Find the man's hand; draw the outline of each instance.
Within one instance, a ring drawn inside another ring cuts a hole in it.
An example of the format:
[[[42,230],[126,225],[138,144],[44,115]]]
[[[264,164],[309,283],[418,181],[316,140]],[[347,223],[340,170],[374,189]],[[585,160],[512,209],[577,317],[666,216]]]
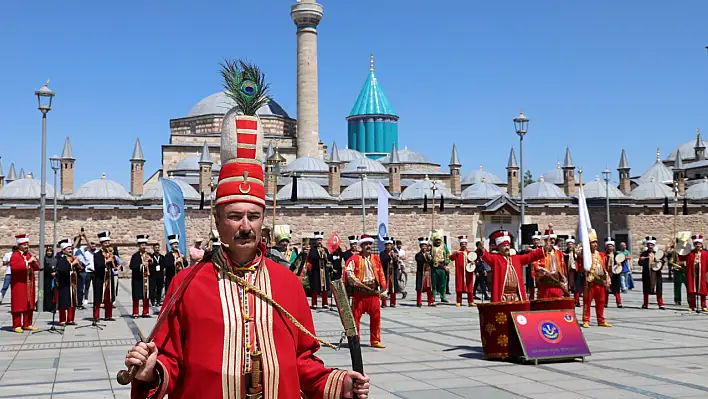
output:
[[[148,343],[140,342],[131,349],[125,359],[125,363],[126,367],[135,366],[139,367],[135,379],[147,382],[152,382],[157,378],[155,368],[158,351],[154,343]]]
[[[370,384],[369,383],[369,377],[354,371],[348,371],[344,381],[344,385],[343,398],[355,398],[354,394],[356,394],[356,398],[364,398],[368,397]]]

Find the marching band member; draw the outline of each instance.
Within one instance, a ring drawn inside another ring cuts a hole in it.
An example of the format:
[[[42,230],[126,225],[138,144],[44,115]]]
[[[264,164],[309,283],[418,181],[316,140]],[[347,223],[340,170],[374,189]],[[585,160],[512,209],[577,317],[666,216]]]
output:
[[[133,303],[132,310],[132,317],[137,319],[139,312],[139,301],[143,300],[142,317],[150,317],[149,286],[150,266],[152,262],[152,257],[146,252],[149,235],[137,235],[137,242],[139,246],[139,250],[132,255],[130,263],[130,269],[132,270],[131,285]]]
[[[330,275],[331,265],[328,260],[329,254],[328,250],[323,246],[324,232],[315,232],[313,236],[312,246],[307,259],[308,263],[308,275],[310,287],[311,299],[311,308],[316,310],[318,302],[318,296],[321,295],[322,299],[322,308],[325,309],[328,307],[328,294],[331,276]]]
[[[433,236],[433,246],[431,250],[432,260],[432,273],[433,295],[436,299],[439,293],[442,303],[447,303],[446,294],[447,289],[446,284],[448,272],[447,271],[447,267],[450,263],[449,252],[448,248],[442,242],[442,236],[439,232],[435,232]]]
[[[571,235],[566,241],[567,248],[565,253],[564,260],[568,273],[568,277],[569,291],[573,293],[576,308],[580,306],[580,300],[584,287],[584,271],[582,267],[578,267],[578,257],[575,237]]]
[[[75,313],[78,302],[78,268],[79,260],[74,258],[72,245],[67,238],[57,242],[61,252],[57,261],[58,308],[59,312],[60,326],[71,325],[75,325]]]
[[[362,234],[359,243],[360,249],[359,253],[352,256],[346,264],[347,283],[353,287],[353,294],[352,309],[358,331],[360,331],[360,321],[363,314],[370,314],[370,343],[373,348],[386,348],[381,342],[380,323],[380,297],[387,288],[386,278],[382,267],[380,258],[376,255],[370,253],[370,249],[374,242],[373,238],[366,234]]]
[[[291,233],[285,231],[281,231],[276,238],[277,242],[277,249],[280,253],[282,255],[282,259],[288,263],[287,267],[289,268],[295,261],[297,257],[297,251],[294,251],[290,243],[291,237]]]
[[[385,246],[383,254],[381,253],[380,258],[386,280],[386,284],[388,288],[388,292],[390,299],[391,307],[396,307],[396,293],[398,290],[398,280],[399,276],[398,265],[398,255],[394,248],[394,239],[391,237],[383,237]],[[388,306],[388,299],[384,296],[381,300],[381,307],[384,308]]]
[[[686,262],[686,275],[689,305],[689,310],[692,311],[701,309],[705,312],[708,312],[708,306],[706,306],[706,297],[708,294],[708,285],[706,281],[706,273],[708,273],[708,252],[703,247],[703,235],[697,234],[692,236],[694,249],[688,255],[684,257]],[[700,307],[698,309],[697,296],[700,296]]]
[[[350,248],[343,252],[343,256],[344,262],[348,261],[352,256],[358,252],[357,243],[358,245],[358,236],[354,235],[350,236],[348,236],[348,240],[349,242]]]
[[[168,242],[170,246],[170,250],[165,256],[165,293],[169,291],[170,284],[175,275],[184,269],[187,265],[187,261],[179,250],[179,245],[180,243],[179,236],[175,234],[168,235]]]
[[[33,313],[36,303],[37,284],[34,272],[39,271],[40,267],[38,260],[29,250],[29,234],[18,234],[15,237],[18,248],[11,256],[8,267],[11,267],[11,303],[12,327],[15,332],[21,333],[25,330],[33,331],[37,329],[32,326]]]
[[[430,254],[427,237],[420,237],[418,239],[420,250],[415,256],[417,266],[416,271],[416,303],[417,307],[422,307],[422,293],[426,291],[428,306],[434,307],[435,306],[432,288],[432,269],[432,255]]]
[[[526,287],[528,292],[528,296],[529,300],[534,300],[536,291],[536,271],[542,264],[542,260],[538,260],[528,265],[526,273]],[[541,241],[543,236],[539,231],[535,231],[532,237],[532,243],[530,251],[533,251],[537,249],[542,247]]]
[[[535,284],[538,289],[538,299],[557,298],[565,297],[568,292],[568,282],[566,276],[566,270],[563,253],[554,247],[557,235],[550,229],[546,229],[542,238],[549,241],[551,245],[551,249],[545,252],[544,258],[534,263],[535,267]]]
[[[102,249],[94,253],[94,266],[95,270],[94,277],[94,293],[93,316],[95,322],[99,320],[101,303],[104,303],[104,312],[105,320],[110,321],[116,321],[112,317],[112,299],[114,296],[113,272],[118,269],[118,265],[115,256],[111,243],[110,232],[104,231],[97,234]]]
[[[524,286],[523,273],[523,266],[544,258],[544,249],[551,250],[551,244],[547,241],[544,248],[538,248],[528,253],[521,255],[511,255],[510,251],[511,239],[508,231],[500,230],[491,235],[498,253],[491,253],[485,250],[481,242],[477,242],[477,251],[478,255],[483,261],[489,265],[492,271],[492,285],[491,302],[503,302],[522,301],[526,300],[526,291]]]
[[[598,240],[595,230],[591,230],[589,235],[590,247],[591,264],[588,268],[584,265],[582,256],[578,256],[578,264],[584,268],[586,278],[583,299],[583,328],[590,328],[590,310],[594,299],[598,326],[603,327],[612,327],[606,321],[604,317],[605,302],[610,282],[608,274],[605,268],[606,262],[604,253],[597,250],[598,246]]]
[[[475,279],[474,266],[471,272],[466,270],[468,262],[468,255],[471,251],[467,248],[468,242],[468,235],[460,235],[458,238],[460,249],[454,252],[450,256],[450,260],[454,262],[455,268],[456,306],[461,306],[462,300],[462,294],[466,292],[468,305],[470,307],[475,306],[474,301],[474,281]]]
[[[621,297],[621,273],[614,273],[615,263],[615,243],[610,236],[605,239],[605,250],[606,254],[605,259],[605,268],[608,275],[611,276],[610,282],[610,290],[607,291],[606,295],[605,306],[609,305],[609,297],[610,291],[614,295],[616,302],[616,306],[619,308],[623,308]],[[622,265],[618,266],[622,268]]]
[[[657,262],[662,260],[656,257],[657,253],[655,249],[656,242],[656,238],[652,236],[647,236],[645,239],[646,250],[642,252],[637,263],[642,267],[642,282],[644,298],[643,302],[642,309],[648,309],[649,295],[652,294],[656,294],[657,302],[660,309],[665,309],[662,295],[663,289],[661,270],[655,271],[653,268]]]
[[[263,134],[256,134],[259,123],[256,117],[238,116],[232,111],[225,116],[222,140],[235,140],[221,147],[221,166],[215,197],[215,220],[221,243],[209,258],[175,275],[164,303],[169,303],[174,294],[179,302],[156,335],[153,343],[140,343],[132,348],[125,361],[126,366],[137,365],[139,369],[133,382],[131,395],[132,399],[157,398],[229,398],[300,399],[302,393],[310,398],[331,399],[369,394],[368,379],[357,372],[327,368],[315,354],[320,346],[313,336],[315,329],[302,286],[294,274],[265,256],[266,249],[261,232],[265,211],[264,175],[261,161],[255,153]],[[192,277],[186,290],[177,287]]]

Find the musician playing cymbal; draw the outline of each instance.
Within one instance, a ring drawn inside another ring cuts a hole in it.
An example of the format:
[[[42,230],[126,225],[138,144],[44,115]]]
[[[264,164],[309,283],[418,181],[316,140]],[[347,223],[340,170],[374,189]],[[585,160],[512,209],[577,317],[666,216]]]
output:
[[[456,301],[456,306],[461,306],[463,293],[466,293],[468,306],[471,307],[475,306],[474,299],[475,273],[475,267],[474,260],[471,261],[467,258],[472,251],[468,249],[468,235],[458,235],[459,249],[450,254],[450,259],[455,265],[455,279]]]
[[[21,333],[25,330],[33,331],[37,329],[32,326],[33,313],[36,303],[36,296],[37,284],[34,272],[39,270],[39,264],[38,260],[29,250],[29,234],[18,234],[15,237],[18,248],[12,255],[8,267],[11,267],[11,303],[12,325],[13,331]]]
[[[648,309],[649,296],[655,293],[659,309],[665,309],[662,295],[663,291],[661,268],[659,265],[663,261],[661,252],[655,248],[656,244],[656,237],[648,235],[645,239],[646,250],[641,253],[638,262],[642,269],[643,302],[642,309]],[[658,266],[659,270],[655,270]]]

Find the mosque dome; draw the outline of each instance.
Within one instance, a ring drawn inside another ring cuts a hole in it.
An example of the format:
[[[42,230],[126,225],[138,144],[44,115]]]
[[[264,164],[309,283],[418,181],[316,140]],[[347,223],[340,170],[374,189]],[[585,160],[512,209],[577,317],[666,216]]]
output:
[[[358,173],[373,174],[384,174],[388,173],[388,169],[379,162],[375,160],[371,159],[367,157],[363,157],[350,161],[345,167],[341,169],[341,173],[346,174]],[[365,167],[365,170],[363,172],[358,170],[359,167]]]
[[[557,199],[568,198],[565,194],[557,185],[550,183],[546,182],[544,177],[542,177],[536,182],[532,183],[527,186],[523,188],[523,193],[525,198],[530,199]]]
[[[397,150],[398,160],[403,164],[425,164],[436,165],[429,160],[426,156],[418,152],[408,149],[407,146],[402,149]],[[391,154],[390,154],[377,160],[382,164],[386,164],[390,163]]]
[[[400,200],[423,200],[426,195],[428,199],[432,199],[433,195],[432,186],[433,182],[426,175],[426,179],[417,181],[404,189],[400,196]],[[442,184],[438,182],[436,186],[435,198],[439,199],[441,195],[445,198],[455,198],[453,194]]]
[[[163,200],[163,192],[162,185],[159,181],[157,182],[151,183],[144,186],[144,194],[139,199],[159,200]],[[178,184],[182,190],[185,200],[200,200],[202,195],[186,181],[179,178],[172,178],[171,180]]]
[[[29,178],[25,178],[12,181],[0,189],[0,200],[15,200],[38,199],[40,198],[41,184],[40,180]],[[50,184],[46,184],[46,198],[49,199],[54,197],[54,188]]]
[[[651,182],[664,183],[664,184],[673,182],[673,174],[672,169],[666,166],[657,156],[656,162],[635,181],[639,184],[647,183]]]
[[[693,185],[686,190],[686,197],[690,199],[708,199],[708,177],[704,177],[701,181]]]
[[[124,200],[131,201],[135,199],[126,189],[117,182],[107,179],[105,174],[102,174],[102,178],[89,181],[80,186],[75,193],[70,196],[70,199],[87,200]]]
[[[586,198],[607,198],[606,183],[599,178],[601,177],[596,177],[594,181],[586,183],[583,187],[583,193]],[[627,198],[618,188],[611,184],[609,186],[609,198]]]
[[[340,161],[344,163],[348,163],[356,159],[364,158],[365,156],[360,152],[356,150],[347,148],[339,149],[337,150]],[[331,159],[331,153],[327,155],[327,159]]]
[[[297,193],[298,201],[303,200],[335,200],[324,188],[308,178],[299,178],[297,181]],[[286,200],[287,201],[291,199],[293,185],[292,181],[281,188],[277,193],[277,200],[280,201]]]
[[[659,183],[651,179],[649,182],[639,184],[631,193],[632,198],[639,200],[664,199],[665,198],[674,196],[672,189],[667,186],[667,185]]]
[[[193,117],[212,114],[225,114],[236,105],[234,101],[228,97],[226,95],[223,91],[221,91],[204,98],[191,108],[186,117]],[[259,116],[278,116],[286,118],[290,118],[286,111],[274,100],[271,99],[267,104],[258,109],[257,114]]]
[[[317,173],[326,173],[329,171],[329,167],[325,161],[318,158],[310,157],[304,156],[306,157],[299,157],[282,168],[284,172],[294,172]]]
[[[496,175],[490,172],[484,170],[482,165],[480,165],[479,169],[473,171],[463,177],[461,181],[461,185],[470,185],[480,183],[484,180],[491,184],[504,184],[500,178]]]
[[[481,181],[473,184],[466,188],[461,194],[461,199],[491,199],[496,198],[501,195],[507,195],[507,193],[502,189],[495,184],[488,182],[486,178],[482,177]]]
[[[362,181],[360,180],[353,183],[343,190],[340,197],[342,201],[357,200],[361,200],[362,196]],[[379,182],[375,180],[370,180],[365,177],[363,180],[363,190],[364,198],[369,200],[372,199],[378,199],[379,186]],[[386,191],[387,198],[391,198],[391,195]]]
[[[695,152],[696,138],[682,144],[671,152],[666,159],[666,161],[675,161],[676,155],[679,152],[682,160],[687,161],[691,161],[695,159]],[[703,146],[708,148],[708,141],[704,140],[701,140]]]

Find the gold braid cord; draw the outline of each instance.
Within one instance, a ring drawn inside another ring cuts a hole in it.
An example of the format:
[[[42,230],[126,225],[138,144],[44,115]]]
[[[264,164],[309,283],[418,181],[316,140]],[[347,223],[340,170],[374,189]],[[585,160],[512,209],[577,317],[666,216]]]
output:
[[[272,298],[255,286],[251,284],[243,278],[236,275],[220,264],[221,251],[218,251],[215,255],[213,261],[216,266],[221,270],[233,281],[242,286],[246,289],[253,292],[263,300],[277,310],[301,331],[311,338],[323,345],[335,350],[339,350],[336,346],[325,341],[319,338],[312,333],[305,327],[293,316]]]

